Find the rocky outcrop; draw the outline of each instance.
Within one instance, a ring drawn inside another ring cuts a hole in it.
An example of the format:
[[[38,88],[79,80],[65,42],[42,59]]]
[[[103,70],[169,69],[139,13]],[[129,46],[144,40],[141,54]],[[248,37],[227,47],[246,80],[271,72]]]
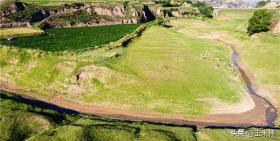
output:
[[[30,5],[23,3],[17,2],[12,4],[8,10],[0,12],[0,19],[6,19],[4,20],[0,20],[0,27],[10,27],[27,26],[29,22],[31,24],[38,22],[42,22],[45,26],[46,25],[54,27],[59,26],[59,27],[70,26],[83,26],[103,24],[132,24],[146,22],[150,21],[155,19],[154,12],[147,6],[143,5],[142,8],[135,8],[132,6],[128,7],[125,3],[112,3],[109,5],[105,3],[92,3],[64,5],[55,9],[50,9],[39,7],[37,8],[31,7],[36,10],[30,14],[25,20],[16,22],[8,17],[13,17],[13,15],[17,15],[21,14],[20,12],[24,13],[26,17],[26,13],[30,13],[29,11],[25,13],[21,11],[29,10]],[[160,13],[157,10],[156,13]]]
[[[19,27],[30,27],[30,23],[28,22],[15,22],[8,19],[4,17],[3,17],[1,18],[0,19],[0,28],[4,28]]]
[[[9,5],[5,7],[5,11],[2,12],[5,12],[6,14],[11,13],[15,13],[20,11],[25,10],[26,6],[26,4],[24,3],[19,2],[16,2],[12,3]]]
[[[128,15],[127,12],[129,12],[123,4],[115,4],[117,5],[113,5],[112,7],[104,7],[104,4],[103,6],[101,5],[95,5],[89,8],[92,10],[98,15],[107,16],[115,16],[124,17]]]

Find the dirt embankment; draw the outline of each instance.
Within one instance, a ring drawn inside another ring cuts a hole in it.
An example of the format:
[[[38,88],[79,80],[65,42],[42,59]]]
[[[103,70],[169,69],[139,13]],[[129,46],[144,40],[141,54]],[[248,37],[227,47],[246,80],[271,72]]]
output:
[[[270,31],[274,33],[280,33],[280,19],[276,19],[278,20],[273,20],[270,26]]]

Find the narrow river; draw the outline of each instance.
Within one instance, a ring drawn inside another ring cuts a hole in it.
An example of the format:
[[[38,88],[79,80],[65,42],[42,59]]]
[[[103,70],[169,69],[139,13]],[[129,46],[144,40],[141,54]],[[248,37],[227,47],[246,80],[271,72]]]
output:
[[[266,115],[267,125],[270,127],[274,127],[274,122],[277,116],[276,108],[266,99],[258,95],[255,91],[249,78],[245,72],[240,66],[238,63],[238,58],[239,56],[237,52],[232,48],[233,52],[231,58],[231,60],[234,65],[239,71],[243,80],[246,85],[248,91],[251,95],[251,97],[255,97],[257,99],[263,100],[265,101],[265,105],[263,105],[266,109]],[[254,102],[257,102],[255,99]]]

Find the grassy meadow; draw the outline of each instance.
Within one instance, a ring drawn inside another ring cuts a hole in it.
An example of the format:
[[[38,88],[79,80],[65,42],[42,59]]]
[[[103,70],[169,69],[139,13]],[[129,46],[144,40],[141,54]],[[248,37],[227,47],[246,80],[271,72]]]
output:
[[[258,34],[256,38],[247,36],[245,28],[248,19],[252,14],[253,10],[242,10],[237,12],[233,10],[223,10],[216,19],[202,21],[198,19],[183,19],[171,20],[173,28],[152,27],[145,31],[140,38],[136,39],[125,48],[118,48],[109,50],[101,48],[97,50],[76,53],[70,52],[46,52],[42,50],[70,50],[80,48],[90,47],[96,36],[100,36],[100,39],[107,39],[108,37],[97,32],[89,32],[88,28],[68,29],[50,29],[48,35],[20,38],[13,43],[27,48],[15,48],[1,44],[1,63],[2,78],[15,83],[34,93],[29,93],[36,97],[51,97],[53,92],[70,99],[74,99],[80,102],[127,108],[131,110],[146,110],[164,113],[180,114],[188,118],[205,114],[211,110],[212,104],[209,100],[219,101],[230,104],[237,103],[241,98],[243,84],[240,79],[239,74],[232,66],[230,60],[230,50],[224,43],[214,40],[208,37],[220,35],[236,44],[238,52],[240,52],[242,60],[250,70],[262,70],[267,73],[260,74],[256,78],[261,84],[272,84],[279,92],[278,66],[277,61],[279,57],[277,53],[278,49],[276,44],[279,40],[277,35],[269,33]],[[111,26],[93,27],[102,29],[106,35]],[[255,48],[263,44],[267,50]],[[84,36],[75,36],[71,38],[67,35],[81,35],[82,32]],[[110,34],[110,36],[121,36],[118,34]],[[56,39],[51,36],[61,35]],[[249,55],[253,52],[259,56]],[[26,49],[28,48],[36,48],[40,50]],[[265,59],[258,61],[260,56]],[[79,80],[76,79],[79,73]]]
[[[235,10],[225,9],[220,11],[219,15],[215,19],[202,21],[198,19],[186,19],[176,20],[172,22],[174,29],[179,31],[184,34],[206,38],[215,38],[219,37],[227,41],[227,43],[233,44],[240,55],[241,62],[242,62],[248,71],[251,77],[253,77],[256,81],[254,82],[261,87],[257,89],[257,93],[263,96],[267,97],[276,104],[280,105],[280,98],[279,94],[280,90],[280,67],[279,63],[280,57],[280,50],[279,46],[280,42],[280,35],[276,33],[261,33],[250,36],[246,33],[246,31],[248,20],[253,14],[254,10],[241,10],[237,11]],[[274,17],[279,17],[275,12]]]
[[[135,39],[127,48],[119,48],[107,51],[102,48],[98,50],[79,53],[48,53],[36,50],[11,48],[7,46],[2,47],[3,60],[1,61],[2,71],[6,73],[1,76],[12,81],[18,85],[24,87],[30,91],[36,91],[42,95],[31,94],[38,97],[42,96],[49,97],[55,92],[69,99],[75,99],[81,102],[98,104],[110,106],[124,107],[133,110],[137,109],[147,110],[164,113],[180,114],[189,117],[202,115],[208,112],[211,108],[211,103],[206,99],[217,99],[223,102],[232,104],[238,102],[242,94],[240,86],[241,82],[237,73],[230,64],[229,51],[223,44],[216,41],[206,39],[204,40],[182,34],[170,29],[159,27],[151,27],[139,39]],[[80,73],[80,78],[78,82],[76,79],[76,74]]]
[[[72,50],[70,51],[88,48],[94,48],[94,47],[110,43],[115,41],[130,33],[136,29],[140,25],[136,24],[129,25],[116,25],[100,26],[92,27],[70,28],[57,28],[47,29],[44,35],[19,38],[13,41],[7,41],[6,39],[2,39],[0,43],[21,48],[27,48],[40,49],[44,51],[59,51]],[[11,31],[7,29],[2,31],[6,33],[2,36],[7,36],[14,32],[16,32],[12,28]],[[17,33],[25,34],[25,30],[17,29]],[[26,32],[33,33],[35,32],[32,29],[26,31]]]

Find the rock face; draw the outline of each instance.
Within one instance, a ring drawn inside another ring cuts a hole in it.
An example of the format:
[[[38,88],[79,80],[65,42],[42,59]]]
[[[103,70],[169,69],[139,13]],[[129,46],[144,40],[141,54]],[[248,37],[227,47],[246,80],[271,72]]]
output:
[[[101,3],[91,3],[81,4],[77,3],[69,5],[65,5],[54,9],[49,9],[40,7],[36,8],[27,4],[19,2],[14,2],[16,3],[12,3],[8,9],[4,11],[0,11],[0,27],[4,28],[13,27],[20,27],[29,25],[37,22],[41,22],[45,25],[55,27],[83,26],[97,25],[102,24],[132,24],[146,22],[156,19],[155,18],[154,14],[149,7],[144,5],[140,8],[129,7],[124,3],[111,3],[110,5]],[[10,17],[17,16],[22,13],[30,13],[30,7],[35,10],[23,20],[19,21],[15,21],[15,18],[11,19]]]

